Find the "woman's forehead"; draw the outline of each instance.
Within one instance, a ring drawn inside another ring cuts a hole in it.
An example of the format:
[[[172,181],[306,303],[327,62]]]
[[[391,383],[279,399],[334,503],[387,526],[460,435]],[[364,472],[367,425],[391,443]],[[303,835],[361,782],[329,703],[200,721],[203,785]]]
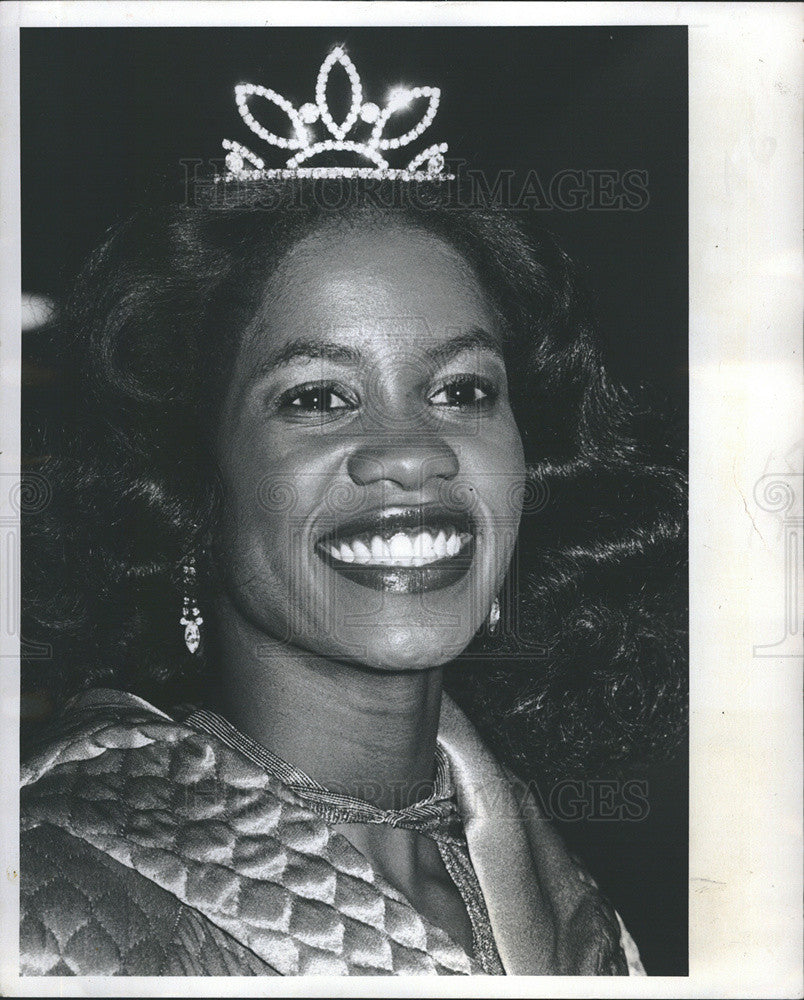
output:
[[[478,327],[493,332],[498,325],[493,307],[472,268],[454,247],[438,236],[410,226],[381,224],[353,226],[333,225],[304,238],[288,254],[267,282],[260,307],[251,326],[249,341],[268,341],[272,347],[285,340],[319,337],[349,339],[350,333],[365,338],[378,334],[425,347],[435,341]]]

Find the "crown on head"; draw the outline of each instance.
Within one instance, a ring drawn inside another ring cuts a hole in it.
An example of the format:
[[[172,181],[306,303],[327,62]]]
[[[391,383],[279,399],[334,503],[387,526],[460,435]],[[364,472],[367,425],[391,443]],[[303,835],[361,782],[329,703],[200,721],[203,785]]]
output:
[[[356,68],[342,46],[336,46],[320,66],[315,88],[315,102],[306,103],[297,109],[285,98],[274,90],[250,83],[235,86],[236,103],[240,115],[251,130],[268,144],[293,152],[283,169],[267,169],[262,158],[240,143],[224,138],[222,145],[227,152],[225,180],[302,177],[326,178],[337,177],[359,177],[410,180],[446,180],[454,177],[444,173],[446,143],[433,144],[419,153],[402,169],[392,168],[384,154],[408,145],[420,136],[431,124],[437,112],[440,100],[440,89],[435,87],[398,87],[391,91],[384,107],[363,100],[362,82]],[[337,63],[345,72],[351,88],[351,103],[346,117],[339,123],[334,120],[327,102],[326,92],[331,72]],[[264,127],[251,112],[248,100],[253,97],[263,97],[287,114],[291,128],[289,137],[279,136]],[[395,117],[422,99],[427,103],[417,124],[398,136],[386,137],[386,128]],[[334,152],[347,152],[362,158],[360,166],[315,166],[312,162],[317,155]],[[362,126],[371,126],[370,135],[363,141],[355,141],[353,133],[366,130]]]

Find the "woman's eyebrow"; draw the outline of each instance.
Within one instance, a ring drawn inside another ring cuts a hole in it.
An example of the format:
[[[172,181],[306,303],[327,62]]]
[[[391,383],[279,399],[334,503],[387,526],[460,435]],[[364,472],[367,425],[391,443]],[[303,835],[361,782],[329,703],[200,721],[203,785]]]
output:
[[[358,349],[341,344],[311,339],[299,338],[291,341],[269,356],[256,363],[249,376],[253,380],[262,378],[295,361],[320,360],[347,363],[359,363],[362,359],[362,354]]]
[[[466,332],[455,336],[425,352],[428,358],[439,363],[443,363],[466,351],[473,351],[484,350],[492,353],[504,360],[502,344],[499,337],[479,327],[473,327]]]
[[[324,360],[343,363],[360,363],[364,356],[359,349],[338,343],[302,338],[291,341],[275,352],[256,363],[250,374],[250,380],[258,380],[295,361]],[[484,350],[495,354],[503,359],[502,345],[498,337],[480,328],[473,328],[444,342],[424,351],[426,359],[440,363],[444,363],[461,353],[472,350]]]

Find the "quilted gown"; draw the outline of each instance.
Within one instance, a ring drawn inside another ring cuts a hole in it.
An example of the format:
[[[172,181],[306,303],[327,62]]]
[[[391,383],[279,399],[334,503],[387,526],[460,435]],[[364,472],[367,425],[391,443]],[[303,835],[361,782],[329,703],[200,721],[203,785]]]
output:
[[[22,975],[470,975],[483,973],[479,963],[443,931],[419,914],[403,895],[381,877],[353,845],[279,779],[209,733],[196,731],[129,693],[95,689],[73,701],[49,743],[25,763],[22,776],[20,852],[20,953]],[[499,956],[506,974],[644,975],[637,950],[620,919],[579,864],[568,853],[534,801],[501,768],[454,703],[445,698],[438,739],[449,760],[471,860],[482,891]]]

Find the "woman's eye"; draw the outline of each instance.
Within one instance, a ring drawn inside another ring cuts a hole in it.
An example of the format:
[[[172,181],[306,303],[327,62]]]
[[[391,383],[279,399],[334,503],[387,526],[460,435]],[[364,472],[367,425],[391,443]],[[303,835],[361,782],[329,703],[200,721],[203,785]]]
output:
[[[462,376],[449,381],[428,398],[433,405],[460,408],[478,408],[487,406],[493,403],[496,397],[496,393],[490,383],[476,376]]]
[[[301,414],[307,413],[316,414],[326,414],[335,411],[352,409],[354,404],[345,394],[332,385],[322,384],[316,384],[294,388],[283,394],[279,402],[279,408],[285,412]]]

